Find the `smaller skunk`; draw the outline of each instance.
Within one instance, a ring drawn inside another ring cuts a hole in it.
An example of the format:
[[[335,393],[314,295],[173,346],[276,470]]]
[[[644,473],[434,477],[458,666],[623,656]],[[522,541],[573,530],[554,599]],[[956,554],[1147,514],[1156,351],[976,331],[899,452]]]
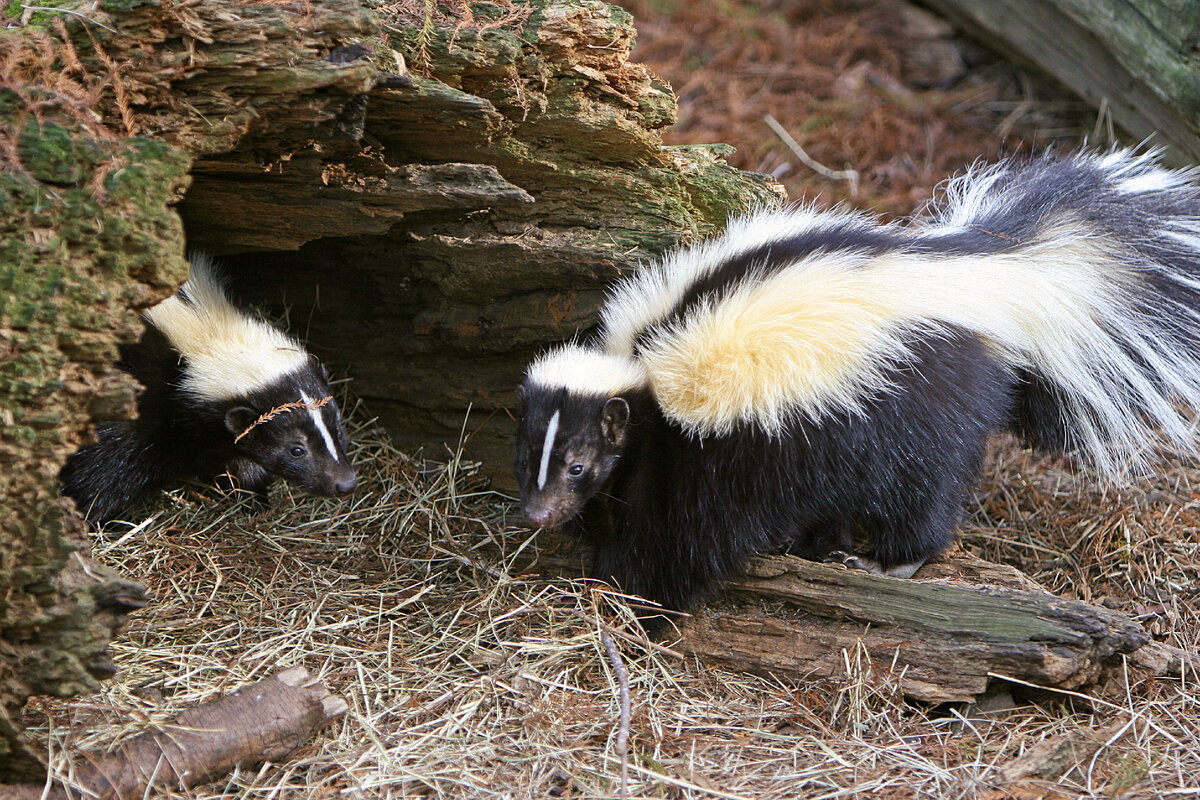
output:
[[[1151,154],[1118,152],[1013,160],[974,169],[947,184],[941,209],[910,226],[887,225],[858,214],[800,209],[760,212],[731,222],[723,236],[676,252],[618,283],[602,310],[597,340],[558,348],[531,364],[521,387],[516,469],[524,518],[540,528],[575,521],[595,547],[591,575],[675,610],[691,610],[755,554],[775,549],[904,576],[950,545],[989,433],[1009,428],[1040,449],[1081,452],[1109,477],[1144,468],[1158,447],[1196,454],[1191,412],[1200,408],[1200,200],[1193,173],[1166,171]]]
[[[347,494],[356,487],[356,474],[345,453],[348,441],[322,365],[296,341],[270,325],[232,305],[206,256],[193,256],[190,280],[173,296],[144,313],[147,328],[140,342],[122,349],[119,367],[142,383],[137,419],[97,425],[97,443],[85,446],[69,457],[60,474],[63,490],[94,525],[102,524],[161,489],[173,488],[190,479],[209,481],[227,474],[235,486],[262,495],[273,478],[283,478],[316,495],[333,496]]]

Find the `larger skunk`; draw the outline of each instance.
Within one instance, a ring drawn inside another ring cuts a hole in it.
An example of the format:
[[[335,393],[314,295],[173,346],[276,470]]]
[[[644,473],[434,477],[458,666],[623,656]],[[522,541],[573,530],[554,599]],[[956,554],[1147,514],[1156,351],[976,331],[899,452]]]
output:
[[[619,283],[603,308],[597,340],[554,350],[529,366],[522,388],[516,464],[523,514],[534,526],[552,526],[575,518],[595,545],[591,575],[673,609],[691,609],[755,553],[782,548],[813,559],[841,558],[858,538],[869,546],[844,561],[903,576],[950,545],[968,487],[977,475],[988,433],[1008,427],[1039,448],[1080,451],[1108,476],[1143,467],[1160,446],[1196,453],[1188,409],[1200,409],[1200,197],[1191,173],[1168,171],[1150,154],[1119,151],[1007,162],[973,169],[948,184],[938,210],[911,226],[888,225],[857,214],[800,209],[761,212],[731,222],[723,236],[673,254]]]
[[[143,383],[136,419],[97,426],[97,443],[83,447],[69,458],[60,474],[63,490],[92,523],[104,523],[160,489],[176,487],[188,479],[211,480],[225,473],[242,489],[261,494],[275,477],[284,478],[317,495],[336,496],[354,490],[357,476],[345,453],[347,438],[322,365],[291,337],[231,304],[207,257],[195,256],[190,276],[179,292],[143,314],[147,328],[141,342],[123,350],[119,366]]]

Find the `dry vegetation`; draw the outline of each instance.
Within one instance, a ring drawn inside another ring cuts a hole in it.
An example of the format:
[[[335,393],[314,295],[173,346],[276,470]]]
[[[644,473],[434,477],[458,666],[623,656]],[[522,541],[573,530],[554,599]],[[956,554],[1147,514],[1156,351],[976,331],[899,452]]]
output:
[[[620,794],[619,689],[601,628],[630,629],[628,608],[600,586],[544,579],[522,567],[542,544],[511,519],[512,503],[486,491],[470,465],[448,452],[405,456],[361,421],[353,435],[361,488],[349,502],[294,497],[280,486],[267,509],[237,498],[183,490],[133,528],[114,524],[96,540],[96,557],[147,583],[154,601],[113,649],[121,672],[102,695],[73,702],[33,701],[24,720],[43,738],[56,768],[65,770],[78,749],[102,749],[184,707],[291,665],[302,664],[348,700],[351,713],[285,764],[264,766],[187,795],[197,800],[224,798],[609,797]],[[898,697],[889,676],[855,652],[845,653],[846,675],[833,683],[797,683],[724,672],[616,638],[629,674],[631,702],[629,796],[670,798],[1167,797],[1200,795],[1200,704],[1190,682],[1149,679],[1118,664],[1103,684],[1077,695],[1000,687],[993,708],[919,708]],[[853,3],[845,15],[824,3],[751,3],[727,0],[705,14],[638,0],[643,57],[677,87],[683,111],[674,141],[731,141],[741,146],[740,164],[788,179],[793,196],[845,197],[845,182],[814,177],[761,119],[769,112],[820,162],[861,174],[859,202],[906,214],[927,197],[932,185],[965,161],[1080,133],[1077,108],[998,63],[979,64],[943,87],[918,86],[885,3]],[[1065,468],[1001,441],[995,449],[965,529],[965,546],[988,558],[1015,564],[1058,593],[1123,609],[1169,644],[1195,650],[1200,638],[1200,470],[1173,463],[1157,479],[1106,491]],[[1058,778],[1033,754],[1071,743]],[[1079,744],[1082,732],[1098,737],[1089,748]]]
[[[352,502],[295,497],[279,486],[269,509],[210,492],[180,491],[136,528],[116,524],[96,539],[97,557],[147,582],[154,601],[114,649],[121,673],[103,695],[73,702],[32,702],[26,715],[61,770],[79,749],[100,750],[186,706],[291,665],[304,665],[350,703],[350,714],[288,762],[246,772],[190,795],[194,798],[609,797],[619,792],[619,688],[599,633],[603,626],[632,631],[624,603],[600,587],[542,578],[520,568],[541,546],[524,528],[506,522],[512,504],[482,488],[470,465],[455,457],[442,465],[400,454],[375,429],[353,431],[362,483]],[[631,681],[629,796],[779,798],[872,795],[882,797],[1159,797],[1200,792],[1200,705],[1189,684],[1147,679],[1118,665],[1106,682],[1083,695],[1026,692],[994,714],[981,709],[916,707],[898,697],[887,673],[848,651],[844,679],[826,683],[797,683],[724,672],[616,638]],[[1009,445],[1000,445],[967,532],[970,548],[1018,562],[1057,590],[1128,608],[1171,644],[1196,647],[1198,472],[1176,465],[1160,480],[1106,493]],[[1099,729],[1103,748],[1082,749],[1054,795],[1043,792],[1055,782],[1018,775],[1031,747]]]

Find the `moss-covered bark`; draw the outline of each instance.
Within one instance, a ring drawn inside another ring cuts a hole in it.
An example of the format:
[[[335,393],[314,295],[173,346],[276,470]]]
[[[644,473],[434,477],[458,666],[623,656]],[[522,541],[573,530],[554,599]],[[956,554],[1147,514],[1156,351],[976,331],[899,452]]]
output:
[[[375,74],[370,66],[343,67],[323,60],[333,43],[310,47],[305,71],[304,22],[278,8],[243,9],[240,17],[212,4],[131,3],[92,4],[75,16],[7,9],[27,16],[28,26],[0,34],[0,521],[0,780],[40,779],[45,769],[21,739],[15,713],[31,693],[69,695],[91,690],[114,670],[106,648],[128,611],[145,603],[140,585],[90,561],[82,521],[60,497],[56,476],[66,456],[85,440],[94,421],[131,416],[136,386],[113,367],[118,345],[141,335],[138,311],[170,294],[187,275],[184,228],[173,206],[186,191],[193,154],[225,148],[285,109],[312,124],[333,116],[345,101],[290,102],[353,76],[353,89]],[[215,63],[240,72],[244,92],[215,93],[205,100],[176,97],[167,78],[203,81]],[[372,19],[354,3],[341,3],[345,15],[366,25]],[[257,71],[270,90],[246,76]],[[218,35],[226,40],[206,51]]]
[[[78,518],[66,512],[55,481],[63,458],[79,445],[91,419],[129,415],[135,387],[112,368],[117,342],[130,340],[140,331],[132,310],[164,297],[184,274],[182,225],[167,206],[186,185],[187,154],[151,139],[105,140],[88,131],[51,92],[39,93],[38,116],[28,115],[12,89],[0,90],[0,136],[15,146],[15,160],[0,175],[0,474],[0,618],[3,622],[0,650],[0,754],[0,774],[6,779],[38,767],[24,752],[10,717],[29,693],[73,694],[95,687],[95,680],[113,673],[105,648],[127,610],[138,605],[141,588],[88,561],[86,542]]]
[[[312,347],[353,383],[403,440],[436,446],[455,442],[469,406],[486,422],[471,443],[493,473],[507,474],[507,408],[520,368],[536,349],[590,326],[605,283],[672,244],[719,226],[729,211],[776,197],[770,182],[727,167],[720,148],[663,148],[656,132],[675,115],[671,90],[627,58],[634,33],[629,15],[598,0],[532,0],[526,4],[415,5],[415,17],[395,16],[397,5],[351,0],[161,2],[109,0],[60,4],[72,14],[8,5],[3,13],[26,24],[0,34],[0,458],[0,781],[37,772],[37,758],[23,748],[13,714],[31,692],[83,692],[111,670],[104,645],[142,590],[89,562],[79,520],[58,497],[57,472],[66,456],[86,438],[91,422],[132,414],[133,387],[110,366],[118,344],[138,335],[137,311],[168,294],[184,278],[186,245],[226,254],[237,284],[257,299],[285,301],[310,316]],[[417,68],[406,80],[403,61]]]
[[[1107,110],[1115,123],[1134,136],[1167,148],[1169,158],[1180,166],[1200,162],[1200,60],[1196,59],[1200,39],[1200,5],[1188,0],[923,0],[929,5],[991,46],[1037,65],[1099,108]]]

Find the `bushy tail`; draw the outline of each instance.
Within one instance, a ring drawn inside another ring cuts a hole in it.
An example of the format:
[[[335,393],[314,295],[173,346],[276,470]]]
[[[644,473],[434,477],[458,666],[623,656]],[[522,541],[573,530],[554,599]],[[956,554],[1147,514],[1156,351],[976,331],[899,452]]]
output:
[[[163,473],[164,467],[154,449],[154,445],[143,436],[135,420],[97,426],[97,443],[83,447],[69,457],[60,474],[64,494],[74,499],[78,509],[91,523],[98,525],[113,519],[130,507],[144,500],[174,477]]]
[[[1156,154],[1119,150],[1104,154],[1077,154],[1059,159],[1041,158],[974,169],[948,183],[929,221],[920,225],[920,240],[933,250],[960,250],[1027,259],[1045,273],[1065,278],[1069,289],[1050,301],[1028,294],[1022,301],[1040,308],[1024,324],[1021,337],[1002,343],[1013,348],[1012,361],[1026,381],[1016,405],[1014,425],[1033,445],[1080,449],[1108,474],[1143,468],[1159,446],[1196,455],[1196,433],[1193,415],[1200,407],[1200,198],[1195,171],[1171,171],[1158,164]]]
[[[1036,158],[976,168],[949,182],[931,213],[911,226],[885,225],[861,216],[806,208],[761,211],[731,223],[723,237],[669,254],[662,262],[620,282],[604,310],[602,340],[609,354],[637,359],[665,416],[693,435],[722,435],[743,424],[777,435],[795,420],[866,413],[868,399],[895,388],[895,376],[915,361],[913,342],[972,332],[1025,382],[1016,403],[1015,425],[1034,444],[1080,450],[1109,476],[1146,467],[1158,445],[1196,454],[1192,412],[1200,409],[1200,194],[1192,173],[1166,170],[1152,154],[1123,151]]]

